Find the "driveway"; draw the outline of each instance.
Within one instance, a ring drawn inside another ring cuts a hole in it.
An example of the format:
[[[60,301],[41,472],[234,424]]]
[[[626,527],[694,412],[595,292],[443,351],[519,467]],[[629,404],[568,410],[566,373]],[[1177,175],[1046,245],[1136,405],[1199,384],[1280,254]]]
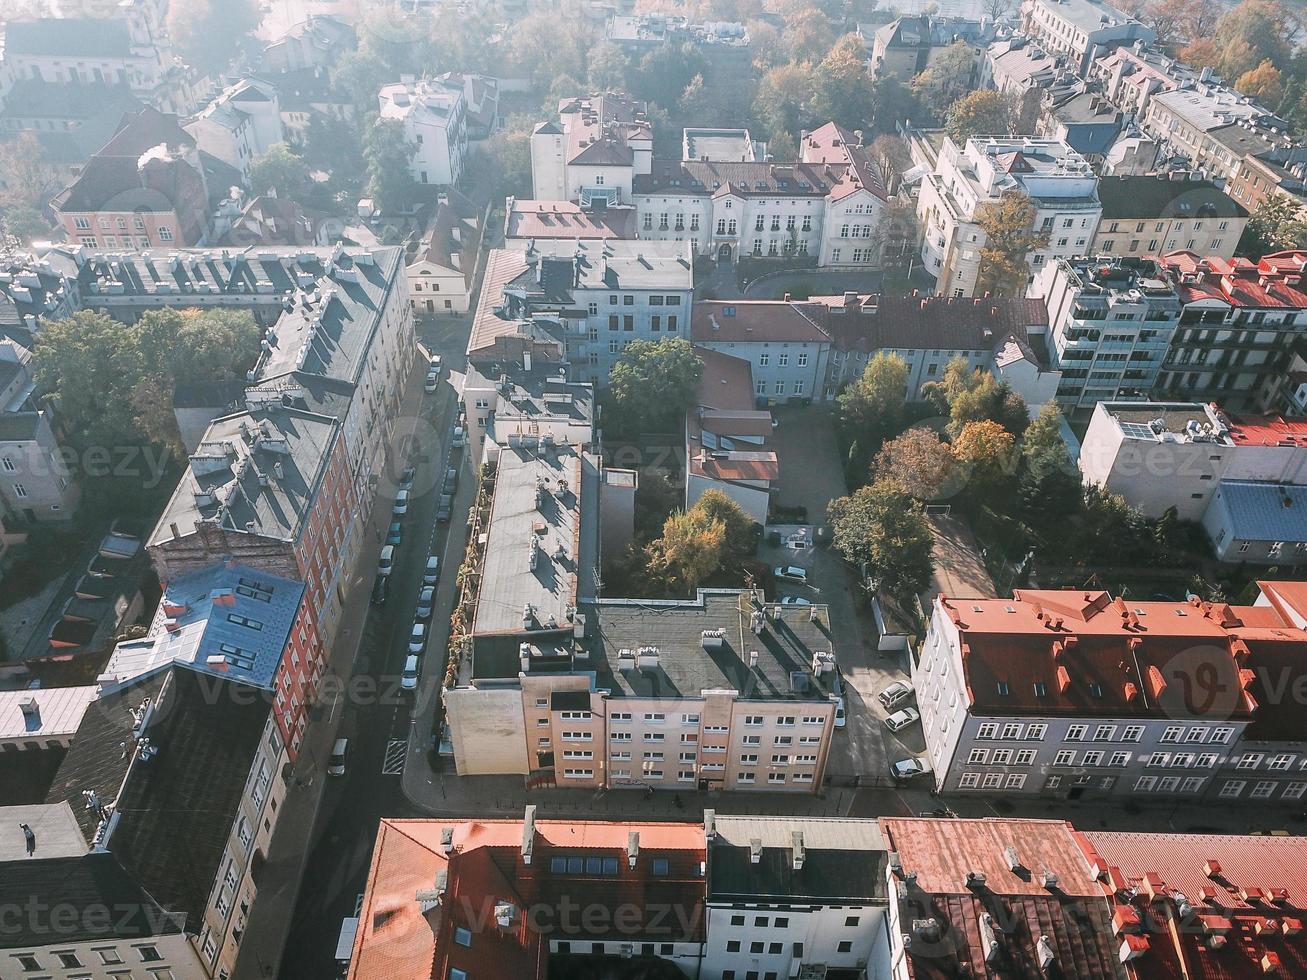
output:
[[[776,503],[784,507],[802,506],[807,509],[809,522],[820,524],[825,522],[827,506],[831,500],[847,494],[842,463],[835,437],[833,405],[817,404],[810,406],[781,406],[771,410],[779,425],[772,436],[780,466],[779,491]]]

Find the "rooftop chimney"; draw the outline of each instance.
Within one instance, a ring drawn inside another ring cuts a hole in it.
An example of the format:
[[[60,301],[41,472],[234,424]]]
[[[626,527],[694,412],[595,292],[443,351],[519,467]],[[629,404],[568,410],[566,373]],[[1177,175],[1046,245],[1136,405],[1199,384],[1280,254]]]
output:
[[[525,806],[522,847],[521,851],[524,864],[530,866],[532,857],[535,832],[535,821],[536,805]]]
[[[805,847],[802,831],[794,831],[791,835],[792,840],[793,862],[793,870],[802,870],[805,858]]]
[[[638,857],[639,849],[639,833],[635,831],[628,832],[627,856],[628,858],[628,867],[634,869]]]
[[[752,864],[759,864],[761,860],[763,846],[760,838],[752,838],[750,841],[750,859]]]

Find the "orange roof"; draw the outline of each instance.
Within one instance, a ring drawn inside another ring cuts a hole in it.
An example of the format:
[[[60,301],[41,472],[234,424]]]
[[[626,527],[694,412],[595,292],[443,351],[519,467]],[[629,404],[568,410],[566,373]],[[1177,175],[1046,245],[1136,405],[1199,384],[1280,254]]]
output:
[[[1231,416],[1227,418],[1229,425],[1229,435],[1237,444],[1263,446],[1307,445],[1307,418],[1286,418],[1279,416],[1247,416],[1236,418]]]
[[[750,362],[712,349],[695,346],[693,351],[703,360],[703,371],[699,382],[698,406],[725,411],[749,411],[755,408],[751,368]]]
[[[444,980],[455,967],[474,977],[544,978],[548,952],[547,943],[536,924],[557,925],[565,908],[602,908],[606,915],[576,919],[578,939],[618,938],[612,931],[620,922],[632,926],[637,934],[658,935],[662,941],[700,941],[704,932],[703,905],[706,886],[700,870],[707,853],[702,825],[661,823],[536,822],[530,864],[523,859],[524,823],[520,820],[455,821],[382,819],[360,916],[349,976],[353,980]],[[654,922],[662,907],[685,909],[687,914],[671,923]],[[455,929],[468,930],[470,946],[454,941]],[[633,862],[628,850],[632,832],[639,835]],[[662,874],[654,874],[653,860],[668,862]],[[586,861],[606,861],[606,867],[592,869]],[[497,921],[502,910],[507,925]]]

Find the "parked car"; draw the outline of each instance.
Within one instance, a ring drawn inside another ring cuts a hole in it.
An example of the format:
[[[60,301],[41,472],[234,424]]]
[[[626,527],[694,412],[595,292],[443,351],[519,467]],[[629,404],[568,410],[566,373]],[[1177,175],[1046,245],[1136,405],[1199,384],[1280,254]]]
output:
[[[346,771],[346,765],[349,748],[349,738],[337,738],[328,760],[327,774],[333,776],[343,776]]]
[[[906,780],[914,779],[930,772],[931,770],[928,760],[924,757],[908,757],[908,758],[895,761],[890,767],[890,773],[895,779]]]
[[[435,392],[439,386],[440,375],[438,370],[432,370],[426,377],[424,384],[424,391],[428,393]]]
[[[455,426],[451,436],[451,445],[455,448],[462,448],[465,444],[466,439],[465,432],[462,426]]]
[[[393,570],[395,550],[394,546],[388,544],[381,549],[378,566],[378,575],[383,576],[389,576]]]
[[[430,620],[433,614],[435,591],[434,586],[424,586],[420,593],[416,609],[416,615],[417,619],[425,621]]]
[[[911,684],[905,681],[894,681],[877,695],[877,699],[886,710],[894,710],[901,704],[913,697],[914,690]]]
[[[374,586],[371,597],[371,602],[375,605],[381,605],[385,603],[388,597],[389,585],[389,580],[388,576],[379,574],[374,582]]]
[[[896,732],[920,720],[919,711],[911,706],[894,712],[884,722],[885,727],[892,732]]]
[[[402,491],[411,491],[415,479],[416,471],[415,466],[408,466],[402,471],[398,489]]]
[[[401,689],[407,691],[416,690],[419,670],[419,657],[416,655],[410,655],[406,658],[401,678]]]
[[[845,700],[843,696],[837,696],[835,699],[836,708],[834,718],[834,727],[838,729],[845,727],[847,720],[845,708]]]
[[[807,584],[807,570],[803,567],[791,565],[777,566],[774,570],[775,578]]]
[[[443,359],[441,354],[430,354],[430,360],[429,371],[439,374],[443,365]]]
[[[412,628],[408,648],[411,653],[419,653],[423,652],[426,642],[426,625],[421,623],[415,623]]]
[[[386,544],[395,546],[399,546],[402,542],[403,524],[399,521],[393,521],[389,526],[388,533],[386,539]]]
[[[402,516],[406,514],[408,509],[411,491],[407,489],[400,489],[397,494],[392,511],[393,516]]]
[[[794,596],[783,596],[779,601],[782,606],[811,606],[812,604],[810,600],[806,598]]]
[[[427,560],[424,570],[422,581],[424,585],[433,586],[438,582],[439,574],[439,557],[435,555],[431,555]]]
[[[452,495],[448,494],[442,494],[439,499],[436,514],[436,521],[442,523],[446,523],[450,521],[452,514]]]
[[[458,469],[454,467],[450,467],[446,471],[442,488],[442,493],[453,495],[457,488],[459,480],[459,473]]]

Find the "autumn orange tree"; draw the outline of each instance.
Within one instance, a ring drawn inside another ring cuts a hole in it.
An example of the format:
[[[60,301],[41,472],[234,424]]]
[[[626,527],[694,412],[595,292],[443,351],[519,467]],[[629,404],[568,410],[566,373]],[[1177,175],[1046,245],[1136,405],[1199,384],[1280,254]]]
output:
[[[1027,257],[1032,250],[1048,244],[1047,236],[1034,230],[1033,225],[1037,211],[1029,196],[1015,191],[1004,195],[999,201],[982,203],[977,209],[975,222],[986,236],[986,243],[980,250],[978,289],[999,296],[1018,296],[1024,293],[1029,272]]]

